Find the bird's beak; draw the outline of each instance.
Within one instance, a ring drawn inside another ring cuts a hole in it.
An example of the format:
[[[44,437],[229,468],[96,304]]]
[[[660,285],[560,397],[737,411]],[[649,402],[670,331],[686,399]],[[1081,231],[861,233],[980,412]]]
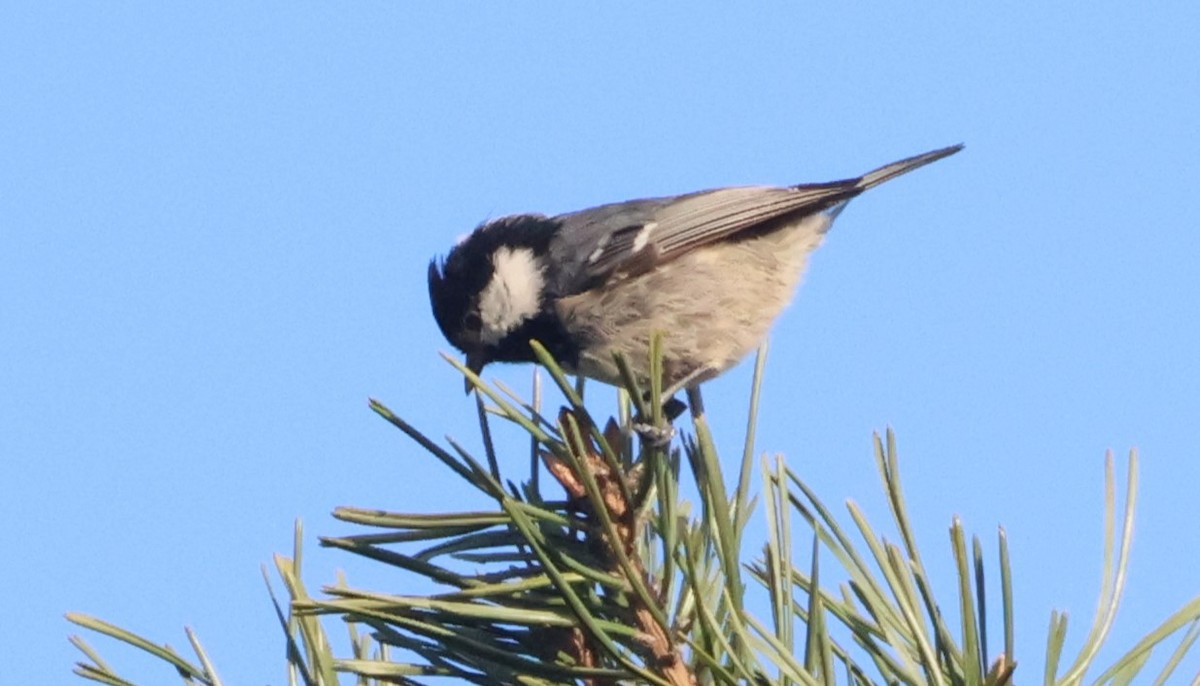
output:
[[[488,361],[486,355],[483,351],[472,351],[467,354],[466,359],[466,367],[478,376]],[[469,378],[464,378],[464,392],[469,395],[474,386]]]

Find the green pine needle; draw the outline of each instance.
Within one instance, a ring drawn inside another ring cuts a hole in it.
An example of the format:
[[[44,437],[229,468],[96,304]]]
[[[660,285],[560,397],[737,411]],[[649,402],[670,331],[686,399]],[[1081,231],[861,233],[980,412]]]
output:
[[[532,403],[505,387],[487,383],[456,360],[447,358],[476,391],[476,408],[485,453],[480,461],[452,439],[435,442],[375,399],[369,407],[413,441],[417,452],[487,496],[490,509],[435,514],[338,507],[336,520],[368,531],[320,538],[323,547],[352,554],[396,576],[391,588],[434,588],[426,594],[396,594],[357,588],[341,577],[314,596],[301,579],[302,528],[296,525],[292,556],[274,558],[284,597],[267,582],[283,634],[291,685],[332,686],[346,673],[360,685],[437,683],[449,677],[476,684],[640,683],[807,686],[889,684],[1011,686],[1016,675],[1014,588],[1006,533],[999,529],[994,569],[983,545],[955,517],[950,528],[950,554],[957,574],[953,588],[933,588],[901,488],[896,436],[875,436],[875,458],[891,516],[885,527],[875,527],[853,501],[839,517],[781,457],[760,457],[761,471],[752,469],[766,346],[759,351],[735,480],[727,480],[698,388],[688,392],[692,421],[669,447],[639,441],[634,424],[662,425],[662,338],[651,344],[649,380],[635,380],[625,359],[615,360],[626,385],[610,422],[596,421],[581,391],[540,344],[533,352],[568,404],[558,415],[544,415],[540,373],[535,376]],[[1137,454],[1131,453],[1119,529],[1112,455],[1106,462],[1103,575],[1098,609],[1077,655],[1064,656],[1067,615],[1052,613],[1040,679],[1048,686],[1127,683],[1145,672],[1156,647],[1171,645],[1164,662],[1150,677],[1156,686],[1172,680],[1200,637],[1200,597],[1184,606],[1086,683],[1112,627],[1128,568],[1137,486]],[[191,630],[185,632],[195,659],[92,616],[71,612],[68,621],[159,659],[189,685],[222,686],[212,660]],[[85,658],[74,669],[83,678],[114,686],[130,685],[82,637],[70,638]],[[759,475],[767,534],[761,545],[742,545],[755,508],[754,475]],[[489,423],[497,417],[525,432],[519,446],[495,444]],[[328,621],[344,622],[350,653],[340,658],[325,632]],[[698,507],[682,499],[680,479],[699,496]],[[505,473],[515,463],[527,469],[525,474]],[[756,607],[768,607],[765,619],[751,613]],[[746,558],[746,548],[763,551],[758,558]]]

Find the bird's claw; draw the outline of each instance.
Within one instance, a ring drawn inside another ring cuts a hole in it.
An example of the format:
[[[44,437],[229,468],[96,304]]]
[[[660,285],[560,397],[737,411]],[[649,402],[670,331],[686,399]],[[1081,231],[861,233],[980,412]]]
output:
[[[661,449],[667,447],[676,434],[676,430],[673,425],[666,421],[662,425],[656,426],[647,422],[635,421],[631,426],[634,432],[637,433],[645,445],[654,449]]]

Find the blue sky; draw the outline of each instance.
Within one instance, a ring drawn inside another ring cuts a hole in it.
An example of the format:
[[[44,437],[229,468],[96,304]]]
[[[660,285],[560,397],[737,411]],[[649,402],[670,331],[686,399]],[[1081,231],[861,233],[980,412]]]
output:
[[[181,647],[183,624],[194,627],[230,683],[282,683],[283,648],[258,570],[276,552],[289,552],[294,517],[309,530],[308,581],[315,588],[345,568],[352,582],[402,591],[362,562],[316,548],[313,535],[349,532],[326,516],[338,504],[427,512],[480,504],[456,498],[457,481],[366,408],[371,395],[432,434],[475,440],[473,403],[437,352],[448,348],[429,315],[424,266],[480,221],[515,211],[561,212],[615,200],[739,184],[782,184],[843,178],[908,155],[963,141],[966,151],[854,200],[812,262],[804,288],[774,329],[758,449],[782,454],[832,503],[853,496],[879,521],[885,512],[870,454],[871,431],[896,428],[913,519],[944,584],[949,578],[946,528],[954,514],[990,542],[999,523],[1008,529],[1016,573],[1019,674],[1039,675],[1050,609],[1072,613],[1071,648],[1081,641],[1099,589],[1103,451],[1142,451],[1141,503],[1129,586],[1112,645],[1125,648],[1200,590],[1200,468],[1193,432],[1200,417],[1200,269],[1200,49],[1200,11],[1194,3],[928,3],[918,8],[855,4],[671,5],[316,3],[11,3],[0,9],[0,450],[3,683],[67,683],[73,659],[64,611],[86,611]],[[732,460],[738,449],[751,365],[743,365],[705,388],[718,440]],[[128,676],[156,681],[170,673],[97,640]],[[527,368],[488,371],[525,389]]]

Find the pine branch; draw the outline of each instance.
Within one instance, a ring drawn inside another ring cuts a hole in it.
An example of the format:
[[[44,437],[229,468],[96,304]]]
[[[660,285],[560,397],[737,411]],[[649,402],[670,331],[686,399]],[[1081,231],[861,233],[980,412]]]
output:
[[[386,567],[405,580],[421,579],[436,590],[422,595],[399,595],[353,588],[342,579],[313,596],[301,576],[302,531],[297,524],[293,555],[275,557],[286,598],[271,593],[285,637],[292,683],[330,686],[347,673],[361,684],[415,684],[448,677],[477,684],[808,684],[1012,684],[1017,666],[1014,656],[1013,587],[1005,532],[997,538],[1000,603],[991,602],[986,548],[954,519],[949,536],[958,579],[948,594],[932,587],[904,502],[895,436],[875,437],[875,457],[890,510],[891,543],[851,500],[847,519],[837,516],[782,458],[761,461],[761,479],[769,533],[760,557],[748,561],[742,552],[745,527],[752,515],[754,426],[765,351],[760,353],[737,480],[727,482],[698,391],[689,395],[692,429],[668,445],[636,439],[638,428],[663,426],[661,388],[639,389],[631,374],[615,416],[598,423],[585,405],[580,386],[567,379],[543,349],[534,350],[568,403],[550,418],[541,412],[539,390],[530,404],[505,387],[488,385],[455,360],[450,361],[477,390],[483,460],[452,439],[441,445],[375,400],[370,408],[414,441],[423,452],[477,492],[486,506],[468,512],[396,513],[373,509],[338,508],[334,518],[370,532],[321,538],[322,545]],[[1106,468],[1104,581],[1098,613],[1076,657],[1065,658],[1066,615],[1053,615],[1042,676],[1046,684],[1073,686],[1084,681],[1112,627],[1125,579],[1137,484],[1137,455],[1130,454],[1124,515],[1118,524],[1112,457]],[[1200,635],[1200,597],[1185,606],[1101,672],[1095,683],[1125,683],[1146,670],[1151,650],[1181,636],[1154,680],[1162,684],[1178,669]],[[190,684],[218,686],[222,683],[198,639],[187,632],[196,660],[101,620],[72,612],[69,621],[155,656]],[[130,684],[81,637],[71,638],[84,656],[75,673],[102,684]],[[490,421],[510,422],[524,430],[529,442],[514,450],[493,443]],[[339,617],[348,628],[350,655],[338,658],[324,629],[326,616]],[[528,473],[517,478],[505,471],[513,452],[525,454]],[[770,612],[765,621],[747,611],[753,595],[765,600]],[[698,509],[682,499],[680,483],[689,479],[699,497]],[[941,608],[947,599],[961,619],[952,627]],[[993,659],[989,636],[999,636],[1002,644]],[[656,346],[651,351],[651,368],[660,363]],[[562,496],[542,495],[559,487]]]

